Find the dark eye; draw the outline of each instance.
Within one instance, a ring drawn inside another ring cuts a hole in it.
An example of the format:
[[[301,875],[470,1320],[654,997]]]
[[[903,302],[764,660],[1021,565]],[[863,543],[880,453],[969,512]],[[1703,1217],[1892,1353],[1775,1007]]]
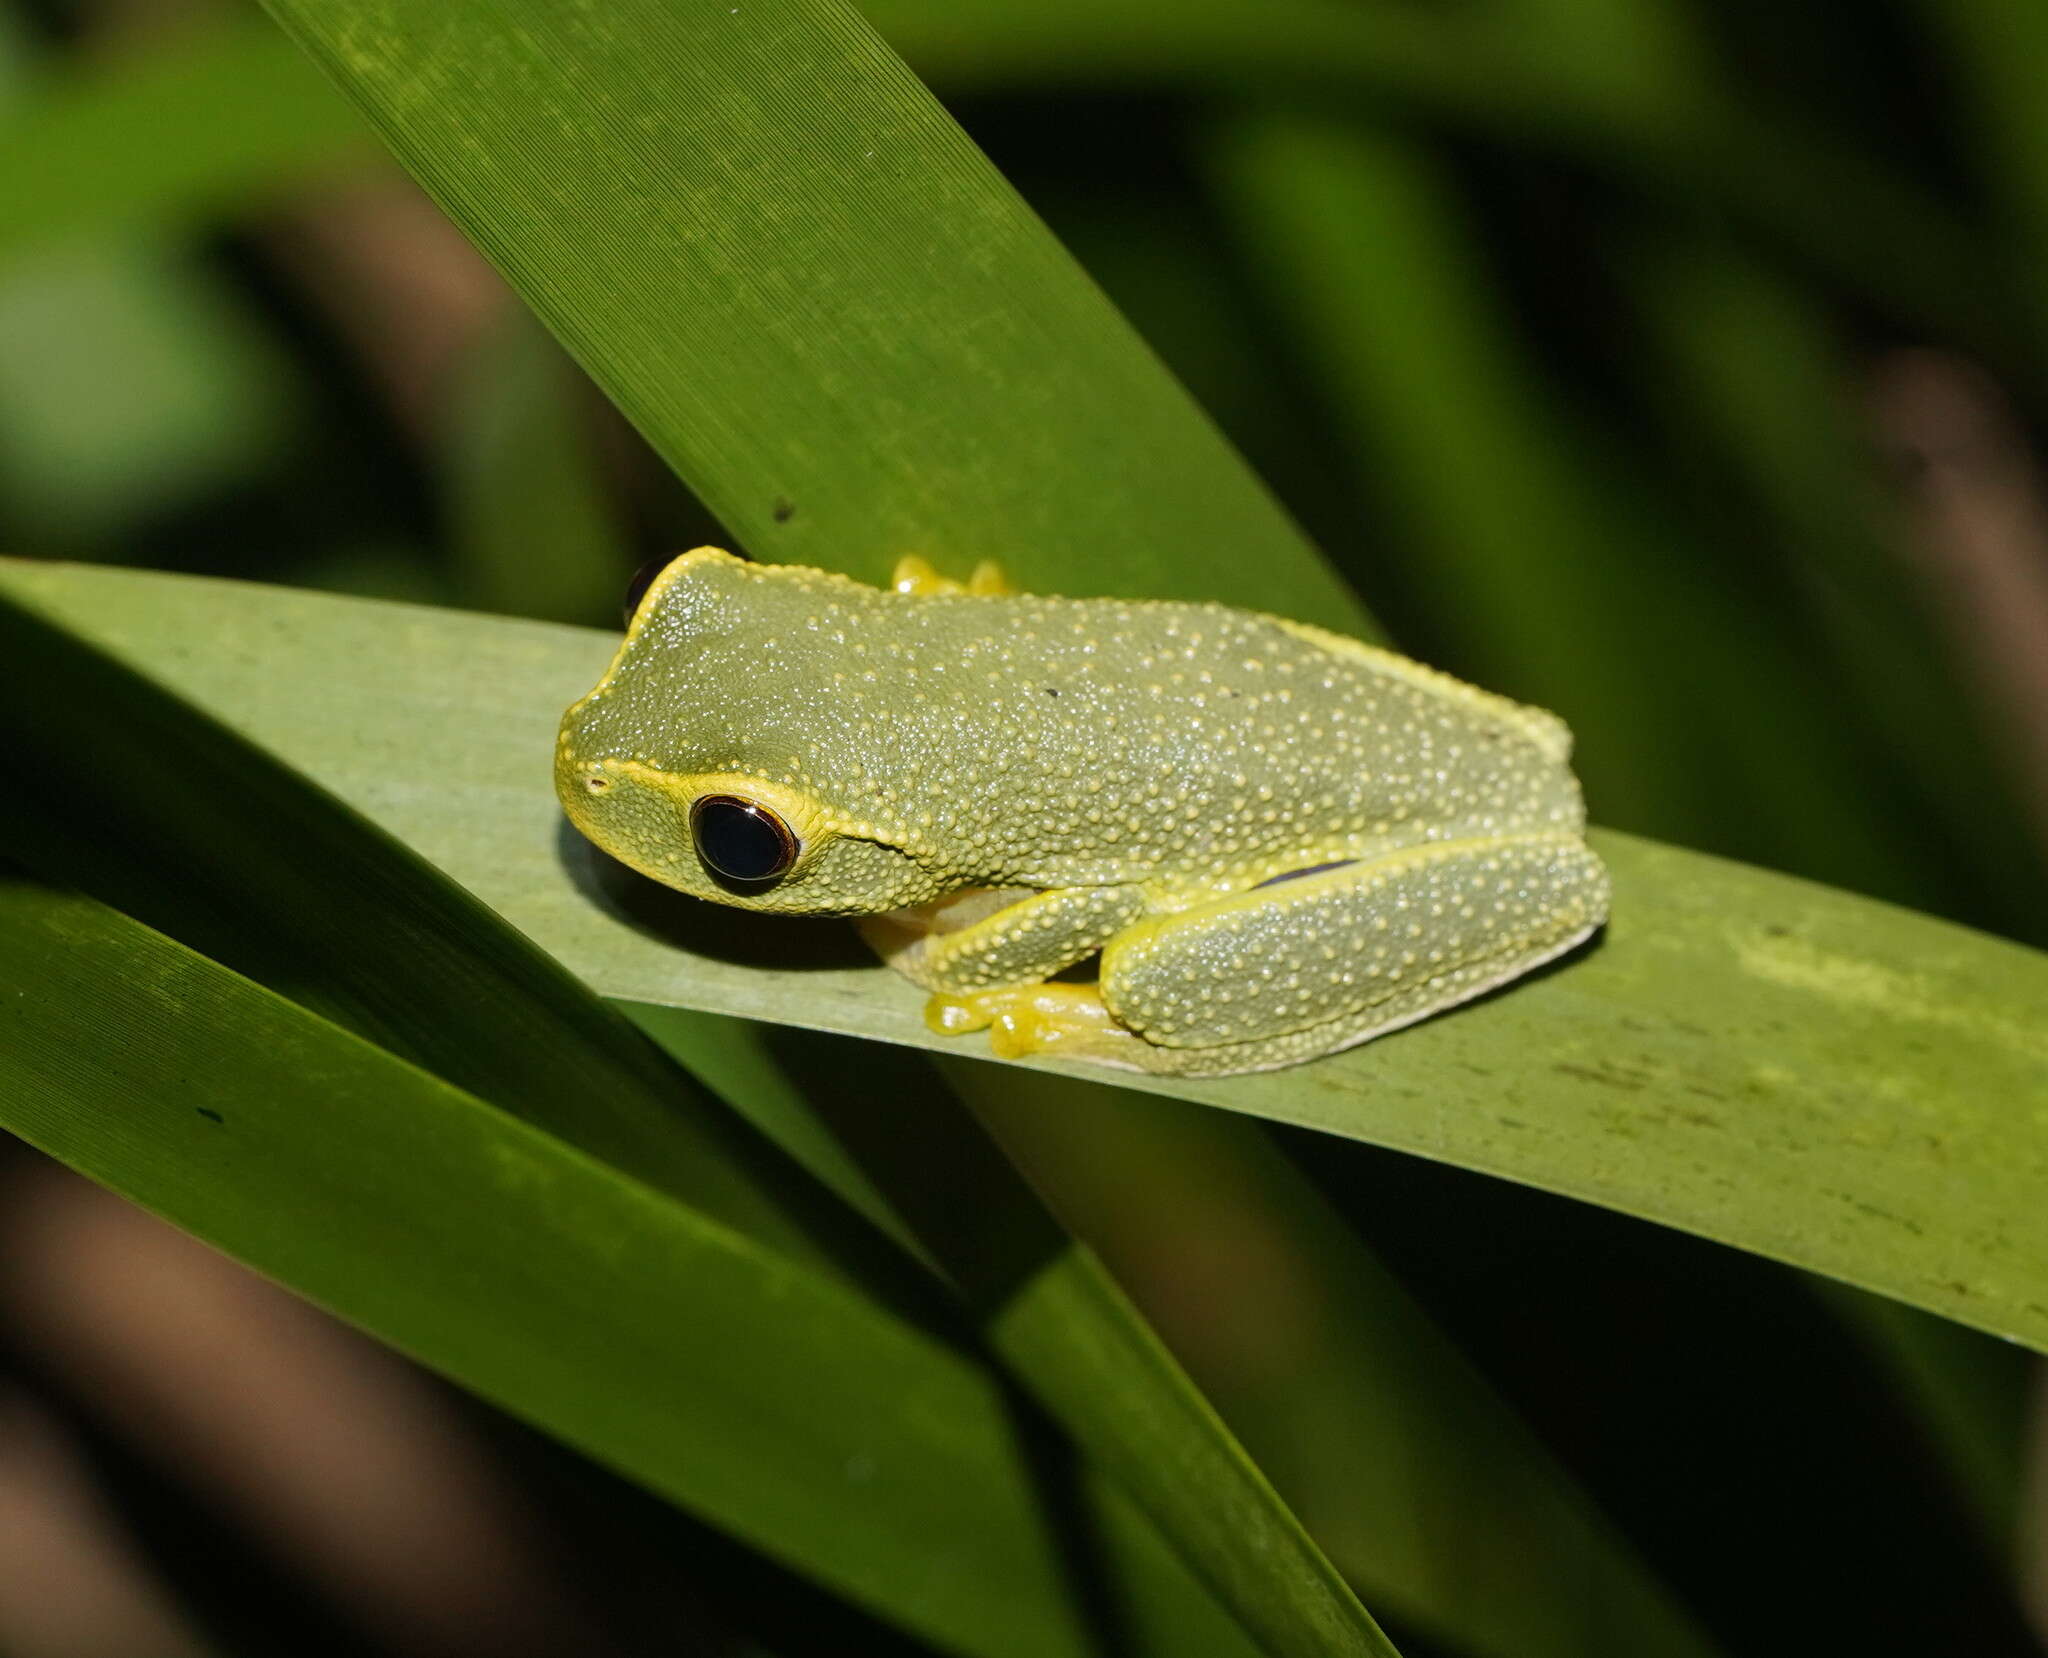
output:
[[[674,557],[664,557],[643,563],[636,572],[627,587],[622,614],[624,623],[630,625],[649,589],[657,577],[674,561]]]
[[[709,796],[698,799],[690,811],[691,831],[700,859],[715,873],[735,882],[764,882],[780,876],[794,864],[798,850],[796,838],[775,814],[752,802],[731,796]]]

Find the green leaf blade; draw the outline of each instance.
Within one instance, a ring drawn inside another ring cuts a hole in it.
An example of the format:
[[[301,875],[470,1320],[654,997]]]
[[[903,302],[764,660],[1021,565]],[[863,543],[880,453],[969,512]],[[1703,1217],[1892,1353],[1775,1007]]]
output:
[[[1118,587],[1219,598],[1357,626],[1363,613],[1207,420],[983,156],[852,9],[831,0],[629,0],[599,9],[463,0],[436,9],[431,27],[395,0],[275,0],[270,9],[367,114],[402,160],[753,556],[839,567],[878,581],[898,556],[916,551],[952,567],[994,557],[1035,585],[1079,592]]]
[[[1122,1077],[1129,1086],[1370,1141],[1561,1192],[1809,1268],[2048,1350],[2048,1080],[2048,955],[1966,929],[1784,876],[1609,832],[1595,838],[1615,877],[1614,921],[1595,949],[1496,996],[1330,1060],[1263,1076],[1198,1081]],[[689,1007],[974,1055],[924,1028],[915,989],[854,955],[832,923],[775,927],[627,881],[606,888],[592,855],[562,838],[553,802],[537,784],[560,707],[601,672],[611,641],[600,633],[184,578],[0,562],[0,586],[22,593],[296,764],[422,853],[614,1000]],[[442,781],[432,791],[394,787],[387,759],[400,749]],[[223,642],[199,655],[179,643],[197,636]]]
[[[1254,1119],[1068,1077],[952,1061],[945,1067],[982,1120],[1072,1229],[1151,1313],[1209,1399],[1362,1596],[1419,1634],[1473,1658],[1708,1658],[1716,1649],[1532,1432]]]
[[[38,784],[0,799],[0,848],[52,879],[68,882],[155,924],[355,1031],[775,1246],[822,1267],[832,1258],[807,1235],[807,1203],[726,1113],[552,961],[435,872],[288,770],[266,764],[230,733],[199,719],[149,684],[0,597],[0,708],[42,708],[38,718],[7,720],[9,754]],[[399,738],[381,761],[394,780],[423,777]]]
[[[0,978],[19,989],[0,1003],[0,1125],[622,1471],[929,1638],[984,1658],[1086,1658],[1098,1649],[1070,1594],[1068,1541],[1047,1527],[1039,1482],[1000,1387],[972,1361],[878,1313],[861,1299],[87,898],[0,880]],[[1250,1658],[1252,1649],[1183,1574],[1127,1504],[1081,1473],[1073,1496],[1128,1597],[1128,1634],[1140,1652]]]

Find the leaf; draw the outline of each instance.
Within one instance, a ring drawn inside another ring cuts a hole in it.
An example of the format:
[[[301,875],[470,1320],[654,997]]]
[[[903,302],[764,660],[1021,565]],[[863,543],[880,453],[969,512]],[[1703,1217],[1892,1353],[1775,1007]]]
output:
[[[1131,1086],[1391,1146],[1578,1197],[1819,1271],[2040,1348],[2048,1341],[2048,1031],[2048,956],[1949,924],[1742,865],[1607,832],[1596,839],[1617,880],[1613,924],[1592,950],[1502,994],[1339,1056],[1282,1073],[1207,1081],[1130,1079]],[[914,988],[857,957],[839,922],[767,924],[612,875],[563,834],[541,783],[560,709],[598,677],[614,641],[602,633],[189,578],[2,562],[0,580],[305,770],[440,867],[608,996],[858,1034],[958,1054],[978,1051],[926,1032]]]
[[[11,762],[37,784],[0,796],[0,846],[11,856],[135,914],[351,1029],[756,1239],[821,1268],[833,1260],[809,1235],[833,1211],[805,1197],[733,1120],[555,963],[434,872],[286,770],[261,761],[244,744],[15,606],[0,602],[0,693]],[[386,774],[409,788],[421,779],[400,741],[383,756]],[[148,803],[146,819],[123,807],[129,799]],[[265,826],[261,837],[239,831],[248,819]],[[43,695],[39,718],[21,718]]]
[[[941,1074],[1003,1149],[1000,1155],[930,1088],[925,1056],[822,1035],[633,1004],[631,1010],[652,1031],[678,1019],[752,1035],[908,1219],[927,1255],[945,1262],[970,1299],[991,1345],[1088,1447],[1177,1532],[1189,1505],[1221,1534],[1209,1553],[1226,1561],[1272,1525],[1245,1502],[1245,1477],[1219,1465],[1204,1394],[1347,1578],[1414,1632],[1479,1658],[1701,1657],[1711,1648],[1521,1423],[1248,1120],[1065,1077],[945,1059]],[[1022,1167],[1080,1242],[1049,1230],[1003,1155]],[[1167,1363],[1119,1285],[1155,1320],[1189,1377]]]
[[[1082,1471],[1040,1466],[1000,1386],[974,1362],[889,1318],[855,1295],[91,900],[9,879],[0,882],[0,1124],[563,1439],[948,1649],[996,1658],[1087,1658],[1099,1649],[1070,1597],[1068,1539],[1046,1525],[1043,1482],[1073,1481],[1072,1500],[1129,1598],[1127,1631],[1141,1652],[1252,1654],[1127,1505]]]
[[[943,1068],[1005,1150],[1047,1194],[1060,1217],[1154,1316],[1197,1382],[1336,1562],[1377,1608],[1459,1653],[1527,1658],[1701,1658],[1713,1648],[1510,1407],[1254,1120],[1074,1078],[951,1059]]]
[[[915,1237],[921,1256],[937,1263],[958,1287],[989,1347],[1069,1431],[1091,1460],[1152,1515],[1189,1563],[1269,1653],[1393,1652],[1356,1606],[1355,1597],[1093,1253],[1070,1237],[950,1096],[957,1091],[981,1115],[989,1107],[987,1083],[1028,1082],[1020,1076],[935,1077],[924,1056],[885,1049],[850,1052],[845,1041],[785,1030],[763,1044]],[[1425,1581],[1414,1588],[1428,1619],[1457,1626],[1456,1597]],[[674,1012],[640,1006],[634,1015],[658,1034],[674,1021]]]
[[[696,1077],[901,1248],[938,1270],[870,1177],[850,1155],[778,1062],[770,1039],[775,1027],[672,1006],[623,1003],[625,1014]]]
[[[426,16],[396,0],[275,0],[270,9],[358,103],[406,165],[753,556],[839,566],[878,580],[907,551],[961,566],[993,557],[1042,587],[1204,594],[1360,624],[1358,606],[1202,415],[1004,181],[852,10],[834,0],[620,0],[598,9],[544,0],[448,0]],[[1183,564],[1184,548],[1218,548],[1200,568]]]

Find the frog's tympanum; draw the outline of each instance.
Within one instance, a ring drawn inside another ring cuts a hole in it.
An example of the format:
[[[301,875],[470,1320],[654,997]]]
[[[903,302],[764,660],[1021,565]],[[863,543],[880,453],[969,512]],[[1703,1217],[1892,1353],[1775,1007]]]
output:
[[[888,591],[813,569],[754,565],[707,547],[673,561],[646,592],[610,671],[564,718],[556,762],[557,789],[572,821],[601,848],[650,877],[702,898],[764,912],[855,916],[890,964],[933,993],[926,1019],[947,1033],[992,1027],[998,1053],[1052,1052],[1140,1070],[1197,1075],[1272,1069],[1347,1048],[1479,995],[1572,948],[1604,920],[1608,880],[1582,838],[1584,811],[1562,722],[1389,653],[1307,625],[1212,604],[1016,596],[988,569],[962,588],[909,559]],[[1097,982],[1047,982],[1099,952]]]

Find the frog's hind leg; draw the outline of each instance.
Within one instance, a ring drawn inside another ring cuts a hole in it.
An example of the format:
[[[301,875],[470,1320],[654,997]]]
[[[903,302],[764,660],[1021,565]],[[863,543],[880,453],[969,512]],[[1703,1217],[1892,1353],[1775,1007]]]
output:
[[[1605,918],[1609,884],[1604,869],[1575,834],[1542,833],[1431,844],[1270,884],[1184,911],[1142,921],[1113,939],[1103,953],[1101,998],[1116,1024],[1142,1040],[1100,1054],[1103,1059],[1176,1074],[1223,1074],[1276,1068],[1354,1046],[1502,985],[1584,940]]]

